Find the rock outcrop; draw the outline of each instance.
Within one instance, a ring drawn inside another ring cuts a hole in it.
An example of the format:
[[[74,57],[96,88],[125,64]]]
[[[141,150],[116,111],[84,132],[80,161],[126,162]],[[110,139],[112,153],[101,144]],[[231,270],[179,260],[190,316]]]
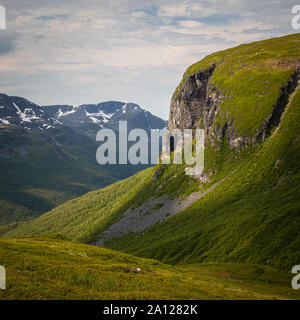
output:
[[[257,142],[265,139],[270,133],[272,129],[280,124],[281,116],[288,104],[290,95],[295,91],[300,80],[300,68],[299,66],[289,79],[286,85],[281,89],[279,97],[269,116],[257,131],[256,136],[250,136],[240,135],[234,126],[234,120],[226,116],[226,121],[220,122],[216,121],[217,116],[220,111],[222,101],[228,97],[220,89],[216,87],[211,79],[217,66],[213,63],[209,68],[201,70],[188,76],[182,83],[179,88],[173,95],[171,100],[168,127],[169,131],[175,128],[183,129],[196,128],[203,128],[205,131],[206,141],[208,141],[213,145],[225,138],[230,148],[240,151],[243,146],[256,144]]]

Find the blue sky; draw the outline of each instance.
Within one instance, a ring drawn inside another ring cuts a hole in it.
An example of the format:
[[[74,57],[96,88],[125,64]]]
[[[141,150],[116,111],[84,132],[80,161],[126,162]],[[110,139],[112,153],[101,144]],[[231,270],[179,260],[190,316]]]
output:
[[[0,0],[0,4],[6,6],[7,16],[7,30],[0,30],[0,92],[23,96],[41,105],[95,103],[107,100],[118,100],[137,103],[142,107],[164,118],[168,117],[170,99],[186,68],[210,53],[240,44],[297,32],[291,28],[292,15],[291,10],[296,3],[288,0],[236,0],[222,1],[164,0],[160,1],[148,0],[88,0],[84,1],[74,0],[61,1],[57,0]]]

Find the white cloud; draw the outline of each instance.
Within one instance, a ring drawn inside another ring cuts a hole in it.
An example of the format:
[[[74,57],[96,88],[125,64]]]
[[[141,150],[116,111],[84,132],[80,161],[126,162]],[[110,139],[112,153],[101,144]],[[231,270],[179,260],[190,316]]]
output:
[[[195,16],[199,17],[208,16],[216,13],[216,10],[214,5],[209,6],[211,7],[206,7],[202,4],[196,1],[183,1],[179,2],[170,2],[170,4],[162,5],[159,10],[158,13],[159,16],[178,17],[186,17]],[[204,4],[207,1],[203,1]]]

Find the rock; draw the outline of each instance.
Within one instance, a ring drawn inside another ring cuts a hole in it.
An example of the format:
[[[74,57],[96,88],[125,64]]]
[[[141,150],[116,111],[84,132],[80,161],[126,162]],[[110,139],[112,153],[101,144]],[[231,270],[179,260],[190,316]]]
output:
[[[125,267],[124,270],[126,273],[131,272],[137,273],[141,272],[141,268],[131,267],[133,268],[127,267]]]
[[[169,121],[168,125],[169,129],[176,128],[184,129],[187,128],[195,128],[201,116],[205,111],[207,102],[208,84],[210,78],[216,66],[212,65],[210,68],[200,71],[188,77],[178,94],[174,94],[171,101]]]
[[[229,142],[230,146],[230,148],[234,148],[238,150],[239,151],[240,151],[242,147],[245,142],[245,139],[242,137],[238,137],[233,140]]]
[[[206,175],[202,175],[202,176],[196,178],[202,183],[207,183],[211,182],[211,178]]]
[[[154,182],[156,181],[162,172],[163,170],[163,166],[164,168],[165,164],[162,164],[154,173],[152,180]]]

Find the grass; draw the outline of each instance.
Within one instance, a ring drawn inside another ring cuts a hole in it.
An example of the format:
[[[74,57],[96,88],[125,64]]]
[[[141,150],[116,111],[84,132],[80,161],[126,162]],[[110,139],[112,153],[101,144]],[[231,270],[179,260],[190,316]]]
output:
[[[81,197],[72,200],[62,205],[43,215],[35,220],[24,223],[18,228],[10,232],[15,233],[23,233],[32,236],[43,234],[49,236],[56,236],[58,233],[69,239],[84,242],[91,242],[100,231],[105,229],[119,218],[122,214],[130,205],[130,200],[142,187],[143,180],[149,176],[146,174],[154,168],[150,168],[137,174],[133,177],[120,181],[103,189],[91,192]]]
[[[205,263],[209,262],[258,264],[277,268],[289,273],[292,266],[300,263],[300,204],[299,191],[300,177],[299,166],[300,146],[299,133],[300,111],[300,90],[298,89],[292,97],[282,117],[280,125],[273,129],[265,141],[244,148],[239,152],[229,147],[225,138],[216,145],[208,144],[205,150],[205,172],[212,180],[207,183],[202,183],[198,180],[187,176],[184,172],[185,166],[173,164],[146,169],[131,177],[103,189],[91,192],[81,197],[68,202],[32,221],[13,226],[3,227],[0,231],[5,237],[20,237],[47,236],[89,243],[95,241],[99,235],[120,218],[128,208],[139,206],[152,197],[157,197],[167,193],[170,198],[180,197],[184,198],[195,191],[204,192],[217,183],[223,181],[214,189],[180,213],[139,233],[133,233],[106,241],[104,246],[141,257],[156,259],[169,264],[178,265]],[[227,98],[236,100],[228,100],[228,119],[234,120],[234,127],[241,126],[245,134],[253,134],[273,108],[282,84],[295,68],[296,61],[300,56],[299,34],[241,46],[212,55],[188,69],[187,75],[214,63],[218,64],[214,74],[217,78],[210,81],[231,90]],[[252,104],[255,99],[261,99],[261,106],[255,113]],[[269,79],[268,93],[261,96],[261,90],[265,90],[264,79]],[[158,169],[160,173],[157,178],[153,179]],[[239,104],[244,105],[246,110],[239,108]],[[250,81],[252,76],[258,80]]]
[[[242,264],[203,264],[175,267],[164,264],[159,261],[139,258],[126,254],[106,249],[59,240],[36,239],[0,239],[0,263],[6,267],[7,275],[7,290],[0,290],[0,299],[29,299],[33,300],[56,299],[126,299],[130,300],[143,299],[300,299],[300,292],[292,289],[290,285],[291,278],[285,274],[265,266]],[[141,269],[141,273],[127,272],[137,267]]]

